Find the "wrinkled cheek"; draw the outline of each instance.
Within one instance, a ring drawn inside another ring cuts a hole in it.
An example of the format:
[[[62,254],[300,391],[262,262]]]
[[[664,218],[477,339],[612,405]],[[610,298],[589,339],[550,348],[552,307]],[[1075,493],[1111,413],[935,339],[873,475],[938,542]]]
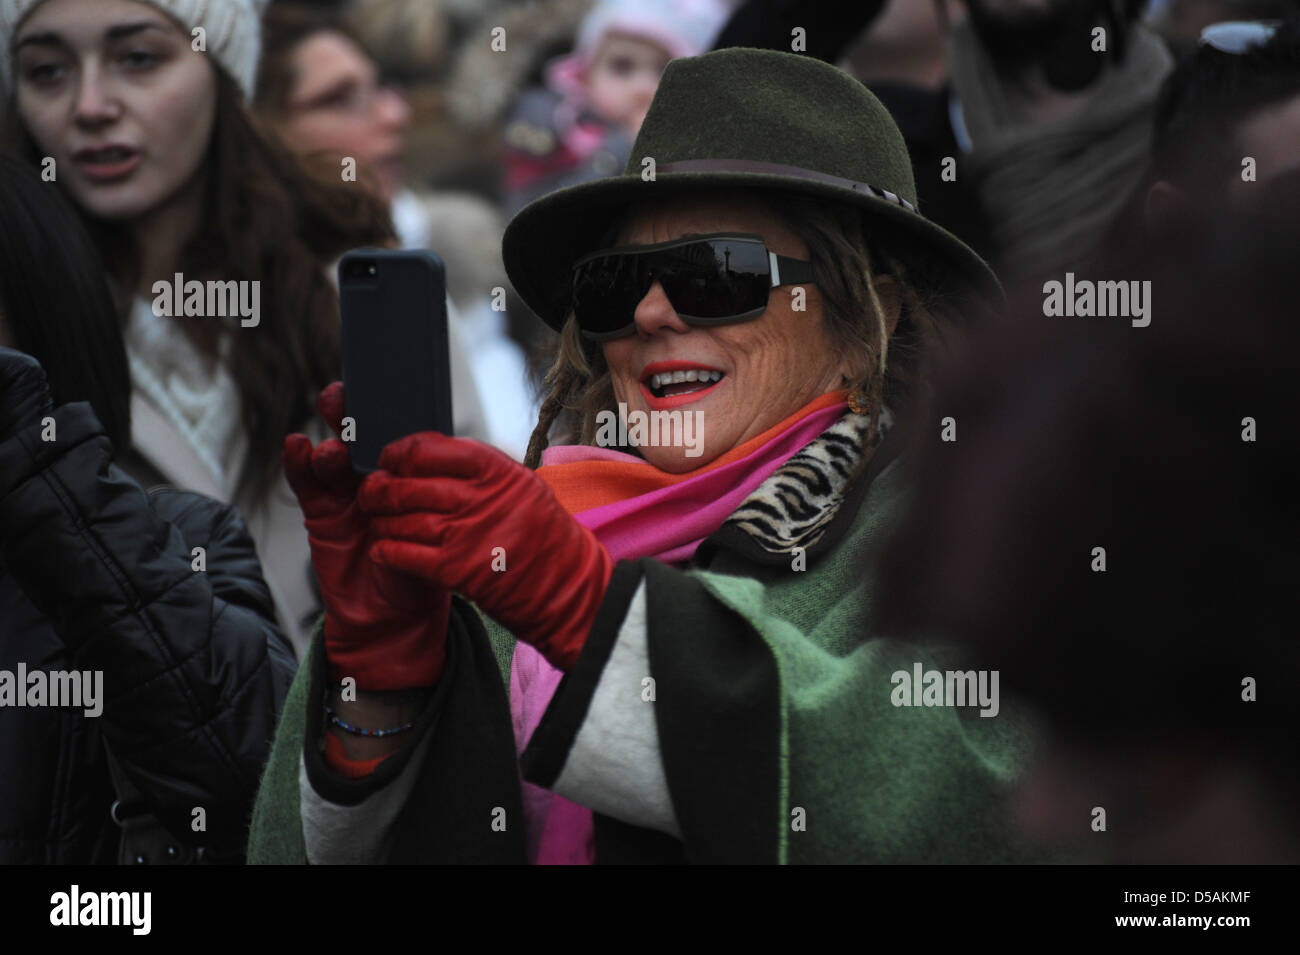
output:
[[[629,398],[629,387],[626,381],[622,376],[611,375],[611,384],[615,397],[616,401],[626,402]]]
[[[608,346],[604,348],[605,361],[610,373],[611,384],[617,401],[629,401],[639,393],[639,387],[630,369],[632,363],[630,358],[625,356],[625,349]]]
[[[697,408],[694,422],[697,439],[710,455],[727,451],[734,446],[747,425],[760,411],[759,407],[747,397],[734,392],[728,396],[718,395],[719,400],[705,403],[705,407]]]

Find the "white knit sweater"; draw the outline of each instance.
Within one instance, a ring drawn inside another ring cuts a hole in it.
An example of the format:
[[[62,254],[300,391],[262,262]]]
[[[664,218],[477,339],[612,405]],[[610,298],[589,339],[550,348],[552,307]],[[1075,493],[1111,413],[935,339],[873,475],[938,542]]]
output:
[[[173,423],[212,474],[219,487],[232,488],[247,451],[241,423],[241,398],[227,363],[231,341],[222,337],[219,361],[202,354],[174,318],[156,316],[148,299],[136,298],[124,333],[133,385]]]

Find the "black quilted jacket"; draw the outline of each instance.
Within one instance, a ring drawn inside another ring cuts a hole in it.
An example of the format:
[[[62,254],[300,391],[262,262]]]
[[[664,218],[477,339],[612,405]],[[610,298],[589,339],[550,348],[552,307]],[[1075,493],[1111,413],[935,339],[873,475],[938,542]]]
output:
[[[116,862],[133,833],[159,832],[163,838],[139,842],[158,847],[157,859],[132,846],[130,861],[242,861],[252,800],[294,666],[292,649],[280,632],[251,539],[235,509],[197,495],[164,488],[147,494],[113,463],[113,447],[87,403],[73,403],[55,410],[55,441],[42,441],[40,427],[29,428],[0,444],[0,679],[16,680],[21,662],[27,671],[102,671],[102,714],[89,718],[81,708],[17,707],[0,692],[0,863]],[[118,784],[110,776],[109,759],[117,762]]]

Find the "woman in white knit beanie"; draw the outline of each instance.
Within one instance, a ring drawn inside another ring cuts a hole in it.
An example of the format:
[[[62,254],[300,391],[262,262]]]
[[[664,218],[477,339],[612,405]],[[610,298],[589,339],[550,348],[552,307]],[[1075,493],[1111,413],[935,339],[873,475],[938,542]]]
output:
[[[304,429],[313,416],[315,394],[339,375],[337,298],[324,267],[349,248],[391,241],[387,211],[355,183],[309,178],[288,152],[256,128],[245,106],[257,75],[262,0],[0,0],[0,80],[9,106],[11,147],[42,168],[47,182],[67,192],[90,226],[120,299],[132,381],[132,453],[121,461],[143,484],[167,483],[239,505],[251,530],[285,631],[301,650],[317,607],[300,513],[280,471],[284,435]]]

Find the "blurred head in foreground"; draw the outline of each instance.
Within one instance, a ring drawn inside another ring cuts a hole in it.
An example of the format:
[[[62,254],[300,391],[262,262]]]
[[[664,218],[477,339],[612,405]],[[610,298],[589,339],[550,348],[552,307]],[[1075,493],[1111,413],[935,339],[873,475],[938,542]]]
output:
[[[1149,281],[1152,321],[1142,329],[1121,318],[1047,318],[1037,288],[1020,296],[1010,319],[970,342],[940,377],[933,402],[917,412],[916,501],[883,562],[884,626],[897,633],[937,631],[962,639],[1002,673],[1003,684],[1040,706],[1058,739],[1022,792],[1022,824],[1040,837],[1081,835],[1109,861],[1196,863],[1300,861],[1297,719],[1300,714],[1300,650],[1294,637],[1300,473],[1300,325],[1296,321],[1294,274],[1300,212],[1300,172],[1279,175],[1244,199],[1202,194],[1198,228],[1169,239],[1152,259],[1097,273],[1113,279]],[[941,418],[955,419],[956,441],[941,441]],[[1106,809],[1106,832],[1095,830],[1096,808]]]

